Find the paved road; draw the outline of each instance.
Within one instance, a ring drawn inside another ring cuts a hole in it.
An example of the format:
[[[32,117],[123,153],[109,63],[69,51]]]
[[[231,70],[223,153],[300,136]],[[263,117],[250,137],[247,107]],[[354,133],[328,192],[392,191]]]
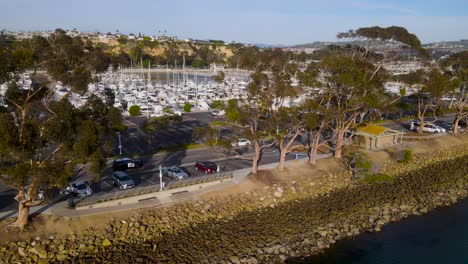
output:
[[[410,120],[407,121],[392,121],[382,124],[382,126],[396,130],[406,132],[413,132],[409,130],[410,124]],[[454,116],[455,115],[451,114],[449,115],[441,116],[436,119],[438,120],[434,122],[435,124],[440,126],[444,128],[449,132],[452,128],[452,124],[454,120]],[[425,119],[428,121],[434,120],[431,116]]]

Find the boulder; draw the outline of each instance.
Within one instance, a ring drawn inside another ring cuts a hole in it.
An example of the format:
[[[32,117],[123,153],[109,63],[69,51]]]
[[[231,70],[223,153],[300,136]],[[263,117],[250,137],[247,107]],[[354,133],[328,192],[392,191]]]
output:
[[[107,238],[103,240],[102,245],[105,247],[111,246],[112,244],[109,239],[108,240]]]
[[[48,254],[44,247],[38,244],[34,247],[29,249],[29,253],[30,252],[36,255],[41,259],[47,259],[48,255]]]

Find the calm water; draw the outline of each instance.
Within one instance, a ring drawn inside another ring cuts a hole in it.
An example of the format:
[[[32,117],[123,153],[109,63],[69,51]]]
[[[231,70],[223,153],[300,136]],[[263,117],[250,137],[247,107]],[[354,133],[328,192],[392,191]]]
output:
[[[311,257],[301,261],[297,260],[288,260],[287,263],[370,263],[375,264],[414,263],[435,264],[468,263],[468,198],[452,206],[439,209],[422,216],[412,216],[398,223],[394,223],[383,227],[380,233],[364,233],[353,239],[341,240],[323,254]]]

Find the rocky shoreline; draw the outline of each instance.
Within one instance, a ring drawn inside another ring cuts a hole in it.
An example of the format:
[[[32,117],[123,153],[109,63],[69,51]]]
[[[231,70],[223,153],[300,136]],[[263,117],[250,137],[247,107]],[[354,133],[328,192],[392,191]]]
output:
[[[0,246],[0,254],[6,263],[22,262],[121,263],[279,263],[291,257],[306,256],[318,253],[340,239],[356,235],[364,231],[378,232],[384,224],[400,220],[410,215],[423,214],[438,207],[450,205],[468,196],[468,151],[461,147],[435,152],[429,156],[416,156],[412,163],[405,165],[389,162],[383,170],[393,176],[395,181],[373,185],[355,184],[349,181],[349,175],[343,173],[327,177],[321,185],[298,182],[288,185],[277,185],[239,196],[231,196],[213,200],[179,204],[168,208],[152,210],[123,221],[115,221],[105,229],[91,229],[83,235],[70,234],[59,238],[50,237],[27,241],[11,242]],[[320,194],[313,192],[321,188]]]

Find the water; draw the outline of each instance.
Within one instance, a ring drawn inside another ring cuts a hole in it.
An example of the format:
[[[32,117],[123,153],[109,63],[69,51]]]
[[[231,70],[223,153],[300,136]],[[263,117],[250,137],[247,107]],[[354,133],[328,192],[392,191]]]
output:
[[[452,206],[439,209],[422,216],[412,216],[398,223],[394,223],[384,226],[380,233],[364,233],[352,239],[341,240],[321,255],[308,257],[304,260],[290,259],[286,263],[361,263],[383,264],[410,263],[438,264],[453,263],[468,263],[468,198]]]

